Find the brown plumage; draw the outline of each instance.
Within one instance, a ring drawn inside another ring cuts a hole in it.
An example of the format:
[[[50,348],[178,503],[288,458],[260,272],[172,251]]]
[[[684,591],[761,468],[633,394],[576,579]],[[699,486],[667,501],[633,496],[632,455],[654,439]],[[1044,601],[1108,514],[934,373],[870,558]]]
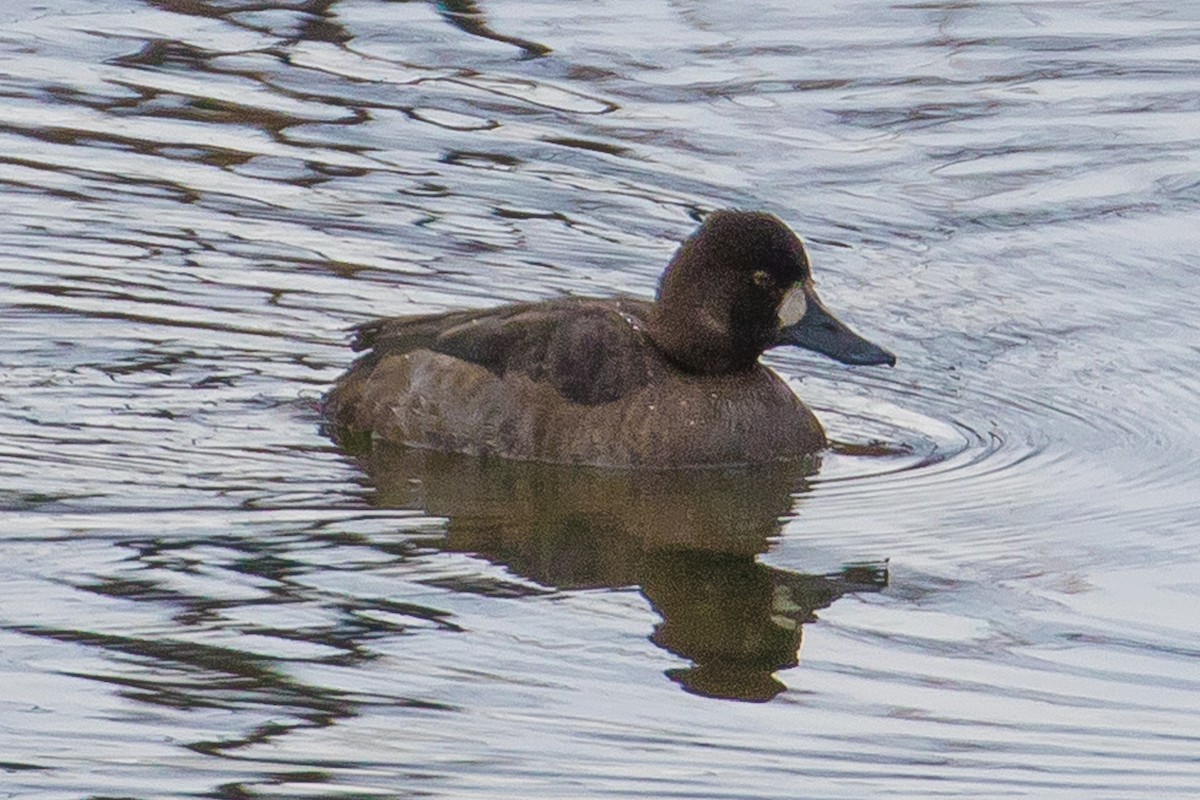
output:
[[[779,377],[756,361],[764,349],[781,344],[803,345],[852,363],[893,363],[893,356],[851,333],[824,310],[814,292],[804,247],[775,216],[749,212],[715,212],[679,250],[663,275],[657,300],[577,298],[503,306],[495,309],[377,320],[358,327],[354,348],[368,351],[340,378],[323,405],[338,437],[366,434],[411,447],[538,461],[624,467],[668,468],[790,461],[822,449],[826,442],[820,423]],[[785,325],[779,317],[787,296],[787,308],[803,309],[802,318]]]

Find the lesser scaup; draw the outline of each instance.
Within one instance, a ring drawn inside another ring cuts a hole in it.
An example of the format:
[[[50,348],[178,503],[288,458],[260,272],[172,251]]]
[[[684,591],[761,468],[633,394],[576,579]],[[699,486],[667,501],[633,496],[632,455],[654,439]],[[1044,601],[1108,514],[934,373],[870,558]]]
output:
[[[816,295],[804,245],[778,217],[761,212],[715,211],[677,251],[662,276],[655,302],[629,298],[576,298],[506,305],[499,308],[381,319],[358,326],[353,348],[365,351],[324,398],[323,410],[339,436],[365,434],[410,447],[513,459],[619,467],[671,468],[793,461],[825,448],[827,441],[820,423],[780,377],[757,361],[765,350],[786,344],[809,349],[851,365],[895,364],[894,355],[858,336],[828,312]]]

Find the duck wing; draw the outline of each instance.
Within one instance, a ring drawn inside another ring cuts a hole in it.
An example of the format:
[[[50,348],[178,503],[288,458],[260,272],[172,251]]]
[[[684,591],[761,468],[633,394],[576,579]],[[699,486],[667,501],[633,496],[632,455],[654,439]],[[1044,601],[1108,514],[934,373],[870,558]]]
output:
[[[513,305],[488,310],[377,320],[358,327],[354,349],[371,351],[364,359],[376,363],[385,356],[427,349],[483,366],[500,378],[523,375],[536,382],[548,384],[569,401],[589,405],[615,401],[642,388],[649,380],[657,352],[643,330],[643,321],[650,305],[644,301],[569,299],[556,301]]]

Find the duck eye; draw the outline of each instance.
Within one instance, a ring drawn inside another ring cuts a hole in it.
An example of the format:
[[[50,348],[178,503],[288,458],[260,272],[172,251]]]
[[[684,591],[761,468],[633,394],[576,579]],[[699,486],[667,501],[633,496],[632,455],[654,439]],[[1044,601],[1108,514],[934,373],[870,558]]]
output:
[[[765,288],[771,286],[773,282],[769,273],[759,269],[752,274],[752,280],[755,285],[761,288]]]

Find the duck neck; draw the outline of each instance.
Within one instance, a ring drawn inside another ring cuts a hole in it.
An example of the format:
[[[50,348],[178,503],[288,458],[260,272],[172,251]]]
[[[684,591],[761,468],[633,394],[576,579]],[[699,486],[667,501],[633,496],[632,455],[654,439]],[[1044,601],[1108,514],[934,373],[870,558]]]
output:
[[[711,375],[744,372],[756,367],[761,348],[755,343],[742,342],[730,336],[728,323],[716,319],[702,309],[685,309],[686,313],[673,313],[661,303],[656,303],[649,317],[647,331],[656,347],[670,360],[688,372]]]

